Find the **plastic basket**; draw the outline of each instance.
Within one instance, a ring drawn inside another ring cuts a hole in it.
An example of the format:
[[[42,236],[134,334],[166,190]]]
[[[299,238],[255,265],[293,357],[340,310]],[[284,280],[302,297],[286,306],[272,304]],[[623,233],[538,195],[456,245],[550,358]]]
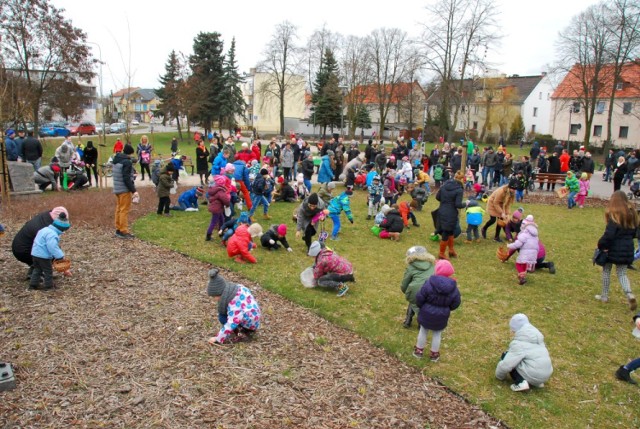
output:
[[[302,271],[300,275],[300,279],[304,287],[309,288],[313,288],[317,286],[316,280],[314,279],[313,274],[313,267],[309,267]]]
[[[62,259],[53,261],[52,265],[54,270],[58,272],[64,272],[69,270],[71,266],[71,262],[69,259],[66,258]]]

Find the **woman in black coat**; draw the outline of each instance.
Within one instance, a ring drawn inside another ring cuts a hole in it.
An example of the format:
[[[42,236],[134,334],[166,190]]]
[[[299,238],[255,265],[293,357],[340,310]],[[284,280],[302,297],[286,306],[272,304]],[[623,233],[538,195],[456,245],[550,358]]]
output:
[[[637,306],[636,298],[632,293],[626,272],[627,266],[633,262],[634,254],[634,245],[633,241],[636,236],[639,220],[635,206],[630,202],[624,192],[616,191],[612,195],[605,213],[605,217],[607,224],[604,233],[598,242],[598,249],[606,253],[607,257],[602,274],[602,292],[595,297],[602,302],[608,302],[609,287],[612,267],[615,263],[617,276],[624,293],[627,297],[631,311],[635,310]]]
[[[457,171],[454,179],[446,181],[438,191],[436,198],[440,203],[437,216],[438,231],[441,235],[439,259],[447,259],[445,255],[445,250],[448,246],[449,257],[458,257],[454,249],[454,233],[459,221],[459,216],[458,209],[466,207],[466,203],[462,201],[463,195],[463,184],[465,179],[463,171]]]
[[[208,159],[210,154],[208,149],[205,147],[204,142],[200,141],[198,146],[196,148],[196,170],[199,175],[201,186],[208,182],[208,179],[210,174],[209,163]]]
[[[86,147],[84,151],[83,160],[85,163],[86,174],[87,174],[89,186],[92,186],[91,176],[92,170],[94,175],[96,188],[99,186],[97,167],[98,157],[98,151],[94,146],[92,141],[88,141]]]
[[[559,158],[559,154],[554,152],[551,156],[548,157],[548,163],[547,169],[549,174],[561,174],[561,164]],[[547,191],[555,191],[555,182],[553,183],[547,183]]]
[[[38,232],[42,229],[52,224],[54,220],[62,213],[66,214],[68,219],[68,212],[66,208],[62,207],[55,207],[54,209],[37,214],[31,219],[23,225],[14,238],[12,244],[12,251],[14,256],[17,260],[26,264],[30,267],[27,279],[30,279],[32,270],[33,260],[31,254],[33,243]]]
[[[626,161],[624,157],[619,157],[616,165],[614,166],[615,168],[614,175],[613,173],[614,192],[620,190],[622,182],[628,170]]]

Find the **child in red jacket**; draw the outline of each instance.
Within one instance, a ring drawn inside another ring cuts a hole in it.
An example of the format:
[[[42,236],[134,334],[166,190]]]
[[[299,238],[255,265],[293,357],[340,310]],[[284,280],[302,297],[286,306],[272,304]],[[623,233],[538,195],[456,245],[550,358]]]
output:
[[[262,228],[258,223],[254,223],[249,226],[245,224],[240,225],[236,228],[235,232],[229,239],[227,245],[227,252],[229,257],[235,257],[235,262],[242,263],[248,262],[256,264],[257,262],[256,258],[249,252],[257,245],[252,242],[253,238],[262,236]]]

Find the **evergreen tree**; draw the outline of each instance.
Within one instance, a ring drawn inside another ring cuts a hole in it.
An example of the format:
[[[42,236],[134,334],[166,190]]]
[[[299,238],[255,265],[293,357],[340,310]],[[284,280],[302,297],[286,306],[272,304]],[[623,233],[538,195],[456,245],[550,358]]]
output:
[[[219,118],[220,128],[226,127],[230,129],[234,127],[236,123],[236,115],[244,117],[246,105],[240,84],[244,82],[244,78],[238,73],[235,57],[235,38],[233,38],[224,63],[224,89],[218,98],[220,106],[220,116]]]
[[[510,127],[509,140],[511,142],[515,142],[519,141],[524,137],[525,133],[525,128],[522,117],[519,113],[515,118]]]
[[[321,126],[323,130],[322,135],[326,134],[326,128],[341,125],[342,109],[342,98],[343,96],[339,87],[338,66],[332,51],[326,48],[320,67],[316,75],[315,86],[315,92],[312,97],[312,119],[315,124]]]
[[[179,135],[182,139],[180,119],[181,112],[180,93],[182,86],[182,80],[180,76],[180,64],[176,52],[172,50],[165,66],[165,75],[158,77],[161,87],[155,90],[157,96],[161,102],[158,109],[165,118],[172,118],[176,119],[177,126]]]
[[[355,118],[355,128],[371,128],[372,124],[371,125],[371,120],[369,112],[367,108],[363,103],[357,107]]]
[[[223,42],[218,32],[211,33],[199,33],[194,40],[193,53],[190,58],[190,65],[193,72],[190,81],[191,100],[193,119],[202,121],[206,132],[211,131],[213,121],[221,118],[221,105],[218,98],[224,91],[224,69]]]

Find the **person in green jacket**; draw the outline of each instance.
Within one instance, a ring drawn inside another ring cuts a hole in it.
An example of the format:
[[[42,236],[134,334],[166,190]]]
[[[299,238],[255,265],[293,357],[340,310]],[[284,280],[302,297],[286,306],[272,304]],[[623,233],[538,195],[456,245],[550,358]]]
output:
[[[419,246],[413,246],[407,250],[405,260],[408,265],[405,271],[401,286],[401,290],[405,295],[406,300],[409,302],[406,313],[406,317],[403,325],[406,329],[410,327],[414,314],[418,313],[419,309],[416,303],[416,296],[428,278],[434,274],[435,260],[435,256],[429,253],[425,247]]]
[[[565,182],[565,188],[567,188],[569,192],[568,197],[568,208],[571,209],[577,205],[575,200],[575,196],[577,195],[580,190],[580,186],[579,181],[575,176],[572,170],[567,171],[567,176]]]

